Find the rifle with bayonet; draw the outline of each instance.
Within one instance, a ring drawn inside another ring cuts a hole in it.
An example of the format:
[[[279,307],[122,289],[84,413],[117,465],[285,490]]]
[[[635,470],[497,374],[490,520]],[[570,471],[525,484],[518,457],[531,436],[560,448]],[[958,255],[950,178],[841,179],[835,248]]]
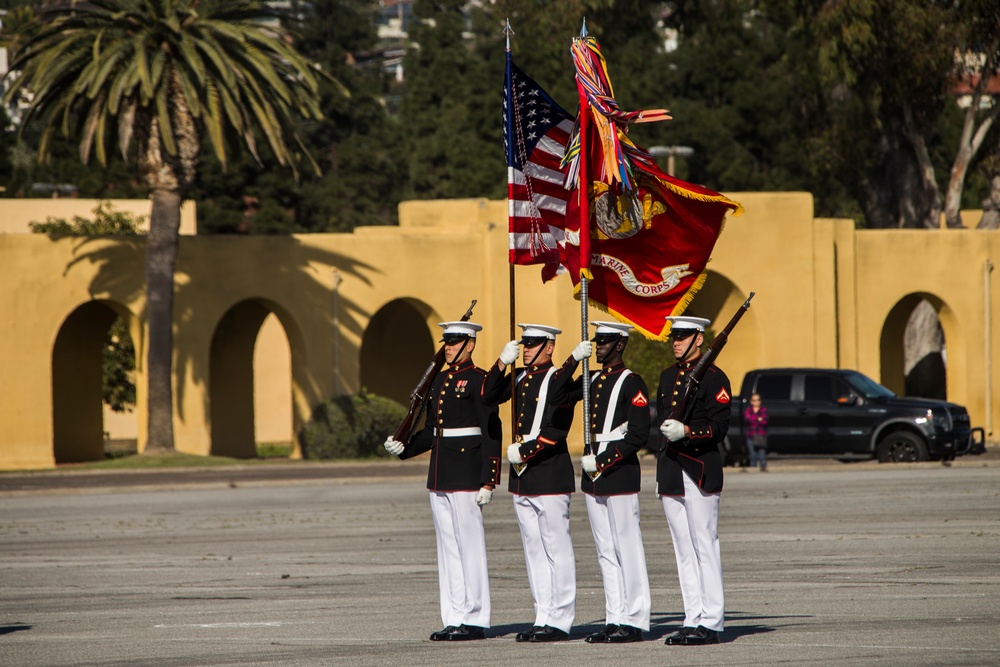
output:
[[[701,382],[710,367],[715,361],[728,341],[730,335],[736,325],[748,309],[755,292],[751,292],[743,305],[739,308],[725,328],[719,333],[702,354],[694,368],[688,375],[676,402],[670,412],[668,418],[687,424],[694,406],[694,400]]]
[[[445,348],[443,344],[438,350],[423,375],[410,395],[409,405],[407,414],[393,435],[393,439],[403,443],[409,442],[414,426],[419,426],[420,418],[425,410],[431,385],[443,366],[445,359]],[[468,321],[472,316],[473,309],[477,302],[474,299],[460,321]]]

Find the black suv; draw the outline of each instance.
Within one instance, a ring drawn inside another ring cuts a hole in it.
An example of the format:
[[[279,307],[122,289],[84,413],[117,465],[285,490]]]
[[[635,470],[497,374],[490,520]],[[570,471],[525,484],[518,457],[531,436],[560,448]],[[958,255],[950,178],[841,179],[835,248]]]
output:
[[[752,393],[759,393],[768,414],[768,456],[821,457],[849,460],[877,458],[880,462],[947,460],[968,453],[979,454],[985,451],[983,428],[972,428],[966,407],[945,401],[900,397],[861,373],[849,370],[805,368],[775,368],[750,371],[745,377],[740,396],[733,399],[730,427],[723,453],[728,463],[743,463],[747,458],[742,416]]]

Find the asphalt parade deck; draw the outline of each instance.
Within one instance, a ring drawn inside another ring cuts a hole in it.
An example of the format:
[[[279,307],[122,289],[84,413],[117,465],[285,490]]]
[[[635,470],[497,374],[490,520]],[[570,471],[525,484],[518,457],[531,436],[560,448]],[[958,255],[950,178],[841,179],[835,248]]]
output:
[[[933,463],[901,465],[776,461],[768,474],[727,472],[720,523],[727,596],[727,626],[720,646],[670,648],[662,643],[683,618],[668,528],[653,490],[652,460],[645,460],[642,525],[653,603],[652,628],[642,644],[586,645],[582,637],[603,625],[604,596],[582,496],[574,497],[571,520],[577,562],[578,616],[570,642],[545,645],[516,644],[513,637],[534,618],[510,496],[502,490],[485,510],[494,623],[485,641],[441,645],[426,638],[440,627],[434,535],[424,482],[426,460],[400,463],[296,464],[160,471],[18,473],[0,475],[0,659],[4,666],[158,665],[570,665],[864,665],[1000,665],[1000,456],[992,452],[982,457],[964,457],[948,467]]]

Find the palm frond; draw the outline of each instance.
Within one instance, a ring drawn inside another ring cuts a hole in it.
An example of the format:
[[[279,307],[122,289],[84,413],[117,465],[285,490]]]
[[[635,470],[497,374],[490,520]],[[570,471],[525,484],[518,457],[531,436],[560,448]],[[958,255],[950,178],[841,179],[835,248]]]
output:
[[[161,88],[154,100],[155,101],[156,113],[158,124],[159,135],[162,141],[162,148],[168,154],[172,156],[177,154],[177,147],[174,139],[173,124],[173,120],[171,114],[168,92],[165,88]]]
[[[205,135],[212,150],[225,166],[228,156],[227,137],[236,136],[259,162],[258,136],[264,137],[278,163],[294,167],[299,151],[317,168],[294,128],[298,118],[320,119],[319,78],[322,74],[287,42],[283,30],[260,20],[277,14],[263,3],[252,0],[92,0],[78,3],[43,5],[35,21],[25,30],[11,66],[22,74],[10,84],[5,99],[9,101],[29,90],[33,96],[26,118],[43,118],[39,155],[48,156],[56,132],[68,135],[79,125],[81,158],[85,160],[93,152],[104,162],[110,123],[116,122],[119,149],[126,156],[131,141],[139,139],[141,156],[144,142],[157,141],[163,157],[177,155],[182,141],[186,154],[199,149],[190,129]]]

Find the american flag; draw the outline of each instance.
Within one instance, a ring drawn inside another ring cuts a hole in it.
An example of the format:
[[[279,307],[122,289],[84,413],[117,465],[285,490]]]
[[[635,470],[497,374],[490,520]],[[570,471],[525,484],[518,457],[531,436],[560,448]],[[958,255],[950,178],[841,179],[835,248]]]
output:
[[[564,187],[565,167],[560,166],[573,123],[572,117],[529,77],[514,65],[508,50],[506,64],[504,107],[504,140],[508,169],[509,259],[511,264],[543,264],[542,279],[547,280],[555,276],[563,265],[565,218],[570,192]]]

